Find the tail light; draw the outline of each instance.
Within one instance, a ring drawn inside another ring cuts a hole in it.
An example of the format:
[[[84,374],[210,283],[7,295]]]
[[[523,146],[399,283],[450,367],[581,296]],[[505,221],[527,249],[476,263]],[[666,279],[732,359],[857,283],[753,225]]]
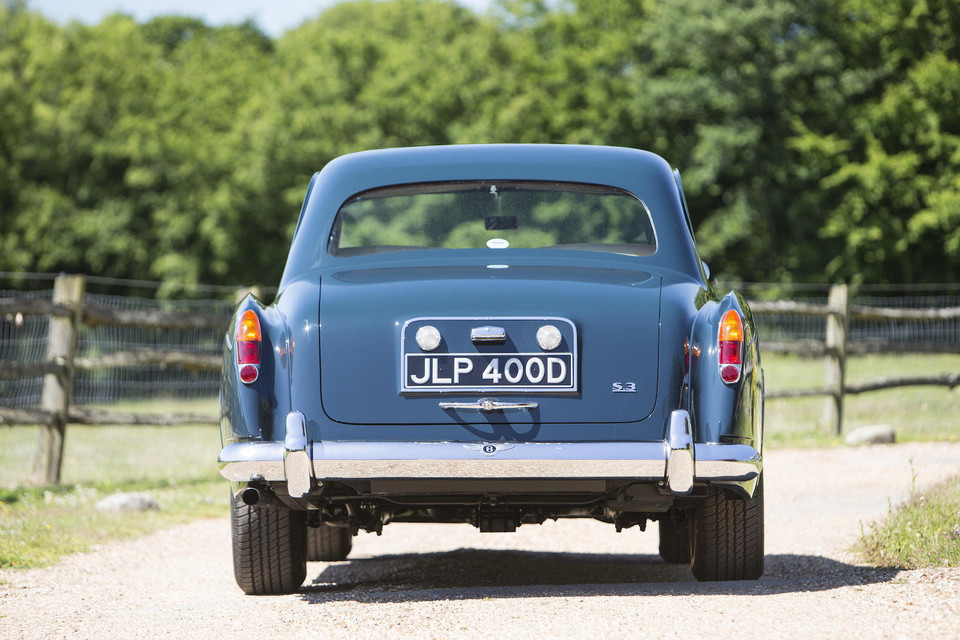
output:
[[[241,381],[248,384],[257,380],[259,373],[259,366],[261,362],[261,347],[262,337],[260,324],[257,314],[252,310],[246,310],[241,315],[238,321],[236,331],[236,340],[237,364]]]
[[[737,311],[731,309],[726,312],[721,319],[718,338],[719,367],[721,379],[728,384],[737,383],[741,376],[744,332],[742,319]]]

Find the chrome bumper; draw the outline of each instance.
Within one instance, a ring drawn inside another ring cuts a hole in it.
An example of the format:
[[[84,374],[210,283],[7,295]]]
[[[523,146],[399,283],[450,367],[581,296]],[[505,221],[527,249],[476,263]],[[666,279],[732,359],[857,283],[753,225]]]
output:
[[[223,448],[219,457],[220,472],[226,479],[236,482],[266,481],[287,482],[291,495],[301,497],[308,494],[312,481],[393,479],[570,479],[578,478],[662,481],[671,492],[681,496],[689,493],[695,482],[746,482],[758,476],[762,466],[760,455],[753,447],[737,444],[691,443],[689,418],[685,411],[675,411],[671,417],[667,438],[661,442],[545,443],[378,442],[330,441],[307,443],[302,415],[294,411],[287,418],[287,436],[284,442],[244,442],[231,444]]]

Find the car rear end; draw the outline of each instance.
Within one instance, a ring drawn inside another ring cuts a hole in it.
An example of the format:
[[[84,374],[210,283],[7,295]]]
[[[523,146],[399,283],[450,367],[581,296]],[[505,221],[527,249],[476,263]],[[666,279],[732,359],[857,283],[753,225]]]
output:
[[[292,520],[285,526],[342,556],[344,532],[374,531],[392,522],[462,522],[496,533],[560,517],[591,517],[624,528],[658,520],[680,540],[682,559],[696,558],[694,515],[719,495],[744,504],[755,498],[761,469],[759,431],[753,412],[763,384],[754,361],[755,337],[740,298],[712,296],[699,271],[691,237],[674,222],[683,220],[678,192],[662,185],[670,170],[645,155],[637,162],[659,172],[647,196],[659,210],[665,198],[676,210],[655,224],[649,203],[615,180],[613,186],[562,179],[585,173],[572,162],[562,170],[533,168],[520,177],[465,178],[475,170],[451,165],[440,178],[358,191],[349,179],[321,234],[309,231],[322,207],[306,200],[279,299],[269,308],[248,297],[241,305],[225,347],[221,471],[235,489],[235,549],[251,525],[236,525],[250,510]],[[724,347],[714,317],[729,310],[741,320],[740,343]],[[723,380],[721,360],[738,350],[738,379]],[[701,572],[707,579],[752,576],[753,571]],[[242,587],[253,594],[270,589],[237,574]],[[424,176],[437,171],[438,159],[422,152]],[[245,576],[256,555],[243,552]],[[296,568],[300,552],[298,544],[288,545]],[[400,167],[418,153],[386,162]],[[260,577],[280,569],[260,568]]]

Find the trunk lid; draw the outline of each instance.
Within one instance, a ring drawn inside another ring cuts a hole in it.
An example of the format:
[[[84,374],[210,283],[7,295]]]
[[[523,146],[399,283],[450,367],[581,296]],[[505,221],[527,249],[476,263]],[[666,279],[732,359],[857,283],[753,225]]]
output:
[[[320,301],[321,400],[326,415],[334,421],[355,424],[621,423],[642,420],[653,411],[658,393],[660,277],[639,270],[556,266],[516,266],[492,268],[482,265],[351,270],[337,272],[322,279]],[[485,399],[505,403],[536,403],[536,408],[483,411],[467,408],[444,408],[441,404],[478,402]],[[560,345],[548,352],[536,340],[537,331],[548,324],[559,329]],[[439,331],[441,344],[429,352],[417,345],[416,333],[427,325]]]

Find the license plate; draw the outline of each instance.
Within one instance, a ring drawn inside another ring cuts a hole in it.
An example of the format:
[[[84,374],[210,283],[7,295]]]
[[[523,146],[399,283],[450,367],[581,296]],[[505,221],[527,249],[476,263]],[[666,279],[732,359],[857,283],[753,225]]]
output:
[[[456,354],[433,355],[419,354],[405,354],[402,392],[433,391],[487,392],[492,391],[576,391],[576,373],[574,369],[572,353],[520,353]]]

